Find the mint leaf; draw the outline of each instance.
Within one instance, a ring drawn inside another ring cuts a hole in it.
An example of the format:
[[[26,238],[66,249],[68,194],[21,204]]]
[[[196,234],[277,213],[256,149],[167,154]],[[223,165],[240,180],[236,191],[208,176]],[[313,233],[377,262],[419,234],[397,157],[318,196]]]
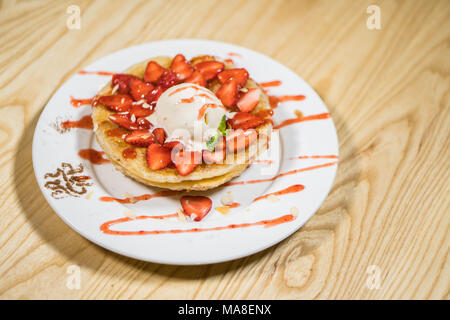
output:
[[[219,141],[219,137],[220,135],[218,133],[213,136],[206,142],[206,146],[208,150],[212,152],[215,148]]]
[[[224,136],[228,135],[227,134],[226,127],[227,127],[226,122],[226,117],[225,114],[222,118],[218,128],[218,131]]]

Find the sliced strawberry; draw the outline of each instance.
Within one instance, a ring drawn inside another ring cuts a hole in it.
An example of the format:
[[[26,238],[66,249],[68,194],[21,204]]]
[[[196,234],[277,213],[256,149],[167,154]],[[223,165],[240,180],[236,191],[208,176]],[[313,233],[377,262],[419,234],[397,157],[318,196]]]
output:
[[[225,70],[221,72],[217,75],[218,79],[221,83],[225,83],[228,79],[232,78],[236,80],[239,87],[243,87],[247,81],[249,77],[249,75],[246,69],[242,68],[238,68],[234,69],[231,69]]]
[[[210,212],[212,205],[212,201],[210,198],[203,196],[184,196],[180,198],[180,202],[184,212],[184,214],[190,217],[196,221],[200,221]]]
[[[224,71],[224,65],[222,62],[216,61],[205,61],[199,63],[195,65],[195,69],[198,70],[206,81],[210,80],[216,77],[218,73],[220,73],[223,69]]]
[[[199,71],[195,70],[190,77],[185,80],[185,83],[190,83],[197,84],[197,85],[205,87],[206,86],[206,82],[202,75]]]
[[[175,149],[179,150],[183,149],[183,144],[181,142],[177,141],[172,141],[168,142],[165,142],[163,145],[163,146],[168,148],[172,150],[172,149],[177,148]]]
[[[241,112],[251,112],[256,106],[259,103],[261,92],[259,88],[254,88],[250,89],[244,94],[240,97],[237,103],[237,106]]]
[[[235,105],[237,103],[238,99],[239,89],[236,81],[232,78],[230,78],[220,87],[216,93],[216,95],[226,107],[231,107]]]
[[[183,176],[185,176],[189,174],[201,163],[202,155],[200,152],[196,152],[180,150],[174,154],[173,161],[176,167],[179,174]]]
[[[137,118],[136,123],[138,124],[139,128],[143,130],[147,130],[151,128],[152,126],[152,125],[146,118],[142,117],[141,118]]]
[[[219,163],[223,161],[225,159],[226,155],[226,149],[224,148],[219,148],[215,147],[217,148],[213,151],[204,150],[203,153],[203,159],[206,164]]]
[[[109,119],[113,122],[122,127],[129,130],[137,130],[141,129],[138,123],[133,122],[129,119],[128,115],[124,114],[114,114],[109,116]]]
[[[235,153],[246,148],[251,144],[256,141],[257,137],[257,132],[254,130],[249,130],[245,131],[241,129],[239,129],[230,133],[226,140],[226,144],[228,151]]]
[[[134,101],[139,101],[146,98],[146,97],[154,88],[152,84],[151,83],[147,83],[139,79],[130,79],[129,81],[130,93]]]
[[[166,133],[164,129],[162,128],[155,128],[152,132],[155,137],[157,142],[162,145],[164,144],[166,137]]]
[[[160,145],[156,143],[155,143],[148,146],[146,156],[148,167],[153,170],[159,170],[164,168],[168,166],[171,162],[171,151],[170,149]]]
[[[247,130],[245,129],[255,128],[262,124],[264,120],[249,113],[245,112],[237,112],[232,119],[230,119],[227,121],[231,126],[234,129],[240,129]]]
[[[157,86],[148,94],[146,98],[147,102],[147,103],[151,104],[155,104],[156,102],[159,98],[163,92],[164,91],[161,86]]]
[[[176,73],[172,71],[167,71],[161,76],[158,82],[158,84],[162,89],[164,91],[170,87],[171,87],[177,84],[178,83],[178,79]]]
[[[215,147],[215,150],[220,150],[225,149],[226,139],[223,135],[221,141],[219,141]]]
[[[114,111],[120,112],[124,112],[128,111],[131,107],[133,101],[131,97],[129,95],[125,94],[117,94],[119,95],[101,96],[98,100],[98,102],[106,106],[110,109]]]
[[[187,62],[185,57],[181,54],[177,54],[174,58],[171,65],[170,69],[174,72],[176,73],[178,80],[182,81],[186,79],[191,76],[194,70],[192,66]]]
[[[121,94],[128,94],[130,89],[129,84],[130,79],[138,79],[136,76],[128,74],[114,74],[112,77],[112,85],[114,88],[117,84],[118,86],[118,92]]]
[[[147,66],[145,71],[144,80],[146,82],[150,82],[154,84],[158,82],[160,78],[167,70],[155,61],[150,61]]]
[[[137,118],[146,117],[152,114],[153,112],[153,110],[149,108],[145,108],[141,105],[132,105],[130,110],[130,114],[132,114]]]
[[[129,143],[130,144],[142,147],[146,147],[155,142],[155,137],[147,130],[137,130],[129,134],[124,138],[125,142]]]

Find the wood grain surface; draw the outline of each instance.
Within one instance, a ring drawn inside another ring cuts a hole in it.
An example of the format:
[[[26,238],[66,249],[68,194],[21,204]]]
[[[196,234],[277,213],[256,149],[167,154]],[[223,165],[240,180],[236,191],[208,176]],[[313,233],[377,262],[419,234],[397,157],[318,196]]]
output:
[[[425,0],[315,1],[283,0],[173,1],[32,1],[2,1],[0,15],[0,298],[127,299],[227,299],[400,299],[448,299],[450,271],[449,257],[450,101],[450,2]],[[142,262],[107,251],[87,241],[66,225],[47,204],[35,181],[31,156],[32,136],[38,118],[47,101],[68,78],[84,66],[116,50],[140,43],[169,38],[198,38],[224,41],[244,46],[268,55],[289,67],[310,83],[328,105],[338,132],[340,147],[340,163],[334,187],[324,204],[311,220],[295,234],[279,244],[260,253],[231,262],[195,267],[169,266]],[[81,9],[81,29],[70,30],[67,26],[67,7],[74,4]],[[381,13],[381,30],[369,30],[366,23],[370,15],[366,10],[369,5],[378,5]],[[68,289],[68,268],[73,265],[81,267],[81,289]]]

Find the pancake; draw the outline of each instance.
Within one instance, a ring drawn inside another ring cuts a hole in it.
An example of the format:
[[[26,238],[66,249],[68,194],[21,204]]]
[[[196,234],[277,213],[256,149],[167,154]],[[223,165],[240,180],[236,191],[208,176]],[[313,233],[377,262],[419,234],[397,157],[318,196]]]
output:
[[[207,190],[221,185],[239,175],[247,168],[250,161],[266,150],[270,137],[272,126],[270,122],[266,122],[255,129],[258,133],[258,139],[256,143],[234,155],[229,153],[224,163],[212,164],[201,163],[189,174],[185,176],[180,175],[176,169],[168,167],[158,170],[151,170],[148,166],[146,160],[146,148],[133,146],[127,143],[120,137],[107,135],[109,130],[119,128],[116,124],[109,120],[109,116],[116,113],[99,103],[93,107],[92,117],[96,138],[99,144],[103,148],[105,155],[117,169],[126,175],[144,184],[172,190]],[[143,78],[148,61],[155,61],[165,68],[169,68],[173,60],[169,57],[156,57],[136,64],[123,72]],[[259,87],[261,91],[260,101],[251,113],[256,113],[270,108],[269,100],[264,90],[253,80],[249,78],[244,87],[249,88]],[[131,146],[136,150],[137,156],[132,159],[123,157],[123,151]],[[99,92],[98,96],[111,95],[113,90],[111,81]],[[215,93],[221,84],[214,79],[209,89]],[[226,70],[233,67],[224,62]],[[125,135],[129,130],[123,129]],[[192,60],[194,66],[194,60],[199,58],[195,58]]]

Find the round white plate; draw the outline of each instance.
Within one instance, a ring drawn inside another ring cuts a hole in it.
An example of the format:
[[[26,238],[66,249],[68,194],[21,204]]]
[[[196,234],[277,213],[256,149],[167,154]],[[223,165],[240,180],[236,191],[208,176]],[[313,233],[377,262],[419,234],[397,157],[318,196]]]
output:
[[[107,249],[131,257],[152,262],[183,265],[214,263],[243,257],[260,251],[281,241],[297,230],[314,214],[326,197],[332,185],[337,168],[338,145],[336,131],[326,106],[312,88],[296,74],[281,64],[262,54],[231,44],[211,41],[182,39],[153,42],[124,49],[109,55],[84,68],[87,71],[121,72],[136,63],[155,56],[183,53],[188,59],[194,56],[204,54],[214,55],[224,59],[232,59],[237,67],[246,67],[252,78],[261,83],[280,79],[281,85],[268,88],[269,95],[305,95],[305,100],[283,102],[275,109],[273,118],[275,125],[296,117],[295,110],[302,111],[305,120],[276,130],[271,145],[271,154],[273,163],[259,162],[252,164],[243,174],[231,181],[270,180],[265,182],[223,186],[204,193],[214,201],[212,211],[200,222],[182,221],[176,216],[163,219],[133,219],[128,216],[156,216],[176,213],[180,207],[179,194],[168,197],[159,197],[128,204],[100,201],[101,197],[114,197],[121,198],[155,193],[162,190],[140,184],[116,171],[110,163],[94,165],[78,156],[79,150],[92,148],[101,151],[91,130],[73,128],[62,133],[60,123],[68,120],[75,121],[91,113],[91,107],[87,105],[76,108],[71,105],[71,97],[80,99],[93,97],[101,87],[109,81],[111,77],[91,73],[74,75],[56,92],[42,112],[34,134],[33,147],[33,164],[37,180],[46,199],[59,216],[76,231],[88,239]],[[121,235],[104,233],[101,228],[105,223],[117,219],[125,222],[110,226],[110,230],[127,231],[137,231],[211,229],[203,232],[147,233],[143,235]],[[216,211],[215,207],[222,206],[221,198],[230,192],[239,206],[225,215]],[[255,198],[286,189],[294,185],[304,185],[304,190],[295,193],[279,194],[256,201]],[[260,221],[277,219],[284,216],[286,222],[273,225],[256,224]],[[215,228],[230,225],[238,225],[218,230],[210,230]],[[88,180],[79,181],[79,176],[90,176]],[[80,163],[83,170],[77,170]]]

